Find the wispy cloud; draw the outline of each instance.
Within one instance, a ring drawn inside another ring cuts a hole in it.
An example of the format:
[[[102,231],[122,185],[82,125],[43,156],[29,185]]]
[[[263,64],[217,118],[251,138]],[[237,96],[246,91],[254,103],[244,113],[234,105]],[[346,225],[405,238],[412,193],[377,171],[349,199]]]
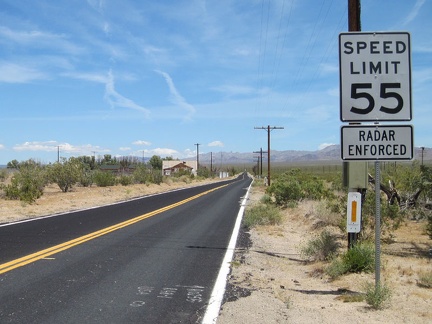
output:
[[[190,120],[195,113],[196,111],[195,107],[187,102],[179,92],[175,86],[173,81],[169,74],[165,72],[157,70],[154,71],[163,76],[169,88],[170,92],[171,102],[176,105],[183,109],[187,112],[186,116],[183,118],[186,120]]]
[[[27,48],[32,47],[37,48],[52,49],[70,54],[79,54],[85,52],[83,48],[78,46],[72,42],[68,40],[66,36],[37,30],[32,30],[28,31],[24,30],[13,30],[7,27],[0,26],[0,38],[5,38],[9,41]]]
[[[136,110],[144,113],[145,118],[149,118],[150,114],[150,110],[146,108],[141,106],[130,99],[125,97],[116,91],[115,86],[115,82],[113,74],[111,70],[110,70],[107,75],[99,73],[65,73],[64,76],[103,84],[105,85],[105,91],[104,98],[109,104],[113,108],[118,107]],[[127,79],[132,79],[132,76],[127,76]]]
[[[146,118],[148,118],[150,114],[149,110],[137,104],[132,100],[123,96],[117,92],[115,88],[114,77],[111,70],[108,74],[108,79],[105,85],[105,94],[104,99],[110,104],[112,108],[117,107],[126,108],[135,110],[143,112]]]
[[[66,77],[68,77],[87,81],[99,83],[106,84],[109,82],[109,78],[106,74],[96,73],[85,73],[69,72],[62,74]]]
[[[401,24],[404,25],[404,26],[410,23],[411,21],[415,19],[415,18],[418,14],[421,8],[424,4],[426,0],[417,0],[413,8],[405,19],[403,23]]]
[[[49,79],[47,75],[35,69],[28,67],[12,63],[4,62],[0,62],[0,82],[7,83],[26,83],[37,80],[42,80]]]

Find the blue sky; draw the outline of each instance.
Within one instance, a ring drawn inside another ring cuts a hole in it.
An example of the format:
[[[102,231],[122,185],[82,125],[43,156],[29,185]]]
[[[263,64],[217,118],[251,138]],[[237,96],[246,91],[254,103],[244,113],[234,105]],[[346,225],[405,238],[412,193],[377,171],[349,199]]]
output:
[[[157,1],[143,0],[0,0],[0,165],[15,159],[20,161],[32,158],[45,163],[56,161],[58,148],[62,157],[110,154],[114,156],[151,155],[182,157],[195,156],[198,142],[200,153],[217,152],[250,152],[267,148],[267,132],[253,128],[270,125],[285,128],[271,132],[272,150],[317,150],[327,145],[340,143],[338,34],[347,31],[347,0],[161,0]],[[413,118],[415,146],[432,147],[430,104],[429,95],[432,89],[432,0],[362,0],[362,31],[407,31],[411,33]]]

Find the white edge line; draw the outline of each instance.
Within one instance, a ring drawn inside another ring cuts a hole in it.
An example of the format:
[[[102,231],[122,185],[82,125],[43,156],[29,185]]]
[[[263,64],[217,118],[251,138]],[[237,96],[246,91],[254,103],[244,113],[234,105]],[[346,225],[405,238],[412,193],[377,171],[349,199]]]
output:
[[[217,278],[213,289],[210,298],[206,311],[203,318],[202,324],[212,324],[216,323],[225,292],[226,284],[228,275],[229,275],[231,263],[234,253],[239,232],[246,204],[253,181],[252,181],[243,200],[242,201],[240,209],[238,213],[236,221],[230,241],[224,258]]]

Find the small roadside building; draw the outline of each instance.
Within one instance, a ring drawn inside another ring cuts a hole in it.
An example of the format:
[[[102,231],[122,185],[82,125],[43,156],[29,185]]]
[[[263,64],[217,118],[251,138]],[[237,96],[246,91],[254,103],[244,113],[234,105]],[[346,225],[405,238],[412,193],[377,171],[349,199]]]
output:
[[[162,170],[162,174],[165,176],[170,176],[176,173],[182,172],[183,173],[188,173],[196,175],[197,174],[196,165],[197,165],[196,161],[175,161],[169,160],[171,161],[163,161]]]

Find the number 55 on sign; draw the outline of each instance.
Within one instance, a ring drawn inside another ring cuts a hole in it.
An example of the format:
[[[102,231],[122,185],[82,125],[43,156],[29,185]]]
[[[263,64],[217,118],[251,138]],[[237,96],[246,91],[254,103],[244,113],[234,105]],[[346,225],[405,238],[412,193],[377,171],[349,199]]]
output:
[[[405,32],[375,33],[352,33],[340,33],[339,38],[340,85],[340,118],[342,122],[359,121],[408,121],[412,120],[411,93],[411,69],[410,34]]]

